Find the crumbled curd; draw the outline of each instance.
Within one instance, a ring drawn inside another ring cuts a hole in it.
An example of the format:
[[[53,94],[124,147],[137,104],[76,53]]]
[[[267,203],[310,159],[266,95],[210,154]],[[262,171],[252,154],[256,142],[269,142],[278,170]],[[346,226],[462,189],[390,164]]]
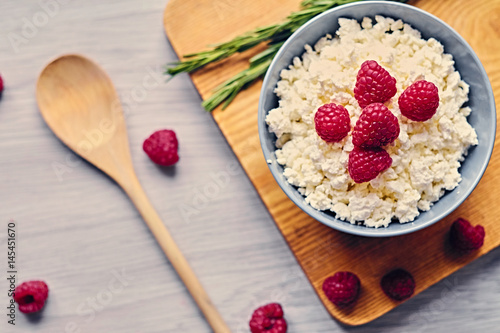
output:
[[[452,56],[444,53],[443,45],[434,39],[424,40],[418,31],[399,20],[377,16],[374,23],[371,18],[364,18],[360,25],[356,20],[341,18],[336,38],[328,35],[320,39],[314,47],[306,45],[302,58],[296,57],[288,69],[283,70],[275,91],[279,98],[279,107],[270,111],[266,118],[269,130],[276,135],[276,156],[278,163],[284,166],[284,175],[291,184],[296,186],[307,202],[317,210],[332,210],[340,219],[373,227],[387,226],[395,218],[401,223],[413,221],[420,211],[427,211],[448,190],[453,190],[461,180],[459,168],[469,147],[478,143],[476,133],[466,119],[472,109],[462,106],[468,99],[469,87],[455,70]],[[392,166],[370,182],[357,184],[350,178],[347,170],[348,154],[353,148],[351,133],[341,142],[332,144],[324,142],[316,133],[314,125],[314,114],[320,105],[331,102],[344,105],[350,114],[352,127],[356,122],[362,111],[354,97],[353,91],[357,73],[362,63],[367,60],[375,60],[397,80],[397,94],[386,105],[398,119],[400,124],[400,134],[394,143],[385,148],[393,159]],[[436,113],[430,120],[423,122],[414,122],[401,115],[397,101],[403,90],[421,78],[436,84],[439,90],[440,104]]]

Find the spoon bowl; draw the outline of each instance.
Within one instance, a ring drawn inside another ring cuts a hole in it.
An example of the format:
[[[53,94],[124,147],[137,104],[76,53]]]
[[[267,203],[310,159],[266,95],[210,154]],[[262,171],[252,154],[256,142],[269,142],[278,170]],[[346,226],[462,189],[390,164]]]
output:
[[[121,185],[131,176],[127,173],[132,167],[125,122],[121,105],[117,94],[110,79],[100,67],[88,59],[78,55],[65,55],[51,62],[42,72],[37,83],[37,98],[40,111],[47,124],[59,139],[75,152],[106,173]]]

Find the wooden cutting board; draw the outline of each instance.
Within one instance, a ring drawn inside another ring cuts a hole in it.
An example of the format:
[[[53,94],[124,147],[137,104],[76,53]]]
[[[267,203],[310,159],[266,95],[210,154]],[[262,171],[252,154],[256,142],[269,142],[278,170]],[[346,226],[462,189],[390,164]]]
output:
[[[282,192],[269,171],[260,148],[257,127],[257,110],[261,81],[240,94],[225,111],[218,109],[213,112],[214,118],[261,197],[302,268],[328,311],[341,322],[350,325],[360,325],[373,320],[401,304],[386,297],[379,287],[380,277],[394,268],[403,268],[412,273],[416,281],[416,295],[478,257],[487,253],[500,244],[500,223],[495,218],[500,215],[500,206],[495,201],[500,195],[500,152],[495,148],[490,164],[479,185],[469,198],[450,216],[430,227],[409,235],[389,238],[367,238],[349,235],[333,230],[314,220],[302,211]],[[170,0],[164,14],[164,25],[171,44],[180,57],[184,54],[204,50],[206,45],[226,41],[255,27],[278,22],[299,7],[300,0]],[[500,102],[500,0],[418,0],[410,3],[437,16],[452,26],[468,41],[483,63],[492,83],[497,106]],[[357,274],[363,283],[359,300],[353,307],[343,310],[335,307],[328,301],[321,290],[322,283],[326,277],[340,270],[348,270]],[[459,216],[484,226],[486,230],[485,245],[477,252],[463,256],[455,255],[446,241],[450,224]],[[190,75],[202,98],[206,98],[217,85],[247,66],[247,59],[257,52],[248,51],[215,65],[211,65]]]

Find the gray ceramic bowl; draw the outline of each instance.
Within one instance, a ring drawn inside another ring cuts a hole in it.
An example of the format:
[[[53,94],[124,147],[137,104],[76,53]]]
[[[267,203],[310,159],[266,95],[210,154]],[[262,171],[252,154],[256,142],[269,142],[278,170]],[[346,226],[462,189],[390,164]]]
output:
[[[391,2],[377,1],[364,1],[345,5],[327,11],[309,21],[292,35],[280,49],[266,74],[261,92],[258,113],[259,135],[263,152],[266,160],[270,161],[269,167],[276,181],[291,200],[310,216],[330,227],[351,234],[373,237],[383,237],[407,234],[429,226],[442,219],[458,207],[471,193],[484,173],[490,158],[494,144],[496,129],[496,111],[493,93],[488,77],[476,54],[461,36],[445,23],[431,14],[409,5]],[[444,45],[445,53],[450,53],[454,57],[456,69],[460,72],[462,79],[470,85],[469,104],[473,111],[467,120],[477,131],[479,145],[469,148],[469,153],[462,165],[460,171],[463,179],[456,189],[447,193],[426,212],[422,212],[413,222],[401,224],[396,222],[391,224],[386,228],[374,228],[351,224],[335,218],[334,213],[318,211],[305,202],[304,198],[295,187],[289,184],[283,175],[283,167],[276,162],[275,151],[275,135],[269,132],[265,120],[267,113],[278,106],[278,99],[273,91],[279,79],[280,71],[291,64],[293,57],[302,55],[306,44],[314,45],[319,39],[328,33],[334,35],[338,28],[338,18],[343,17],[360,20],[366,16],[374,18],[375,14],[402,20],[420,31],[424,40],[433,37]]]

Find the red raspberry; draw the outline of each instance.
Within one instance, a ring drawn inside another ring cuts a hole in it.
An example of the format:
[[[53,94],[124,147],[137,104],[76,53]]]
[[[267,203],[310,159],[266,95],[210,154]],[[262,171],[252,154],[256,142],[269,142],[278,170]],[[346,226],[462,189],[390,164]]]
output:
[[[1,97],[4,87],[3,79],[2,78],[0,74],[0,95]]]
[[[452,225],[450,231],[450,239],[453,246],[458,250],[462,252],[468,252],[479,249],[483,245],[484,241],[485,233],[484,227],[480,225],[472,226],[470,222],[464,219],[458,218]]]
[[[29,282],[24,282],[16,287],[14,293],[14,300],[18,303],[20,311],[24,313],[33,313],[41,310],[44,306],[46,300],[48,296],[48,287],[46,283],[42,281],[27,281]]]
[[[362,64],[357,76],[354,91],[354,95],[361,108],[364,108],[370,104],[378,102],[383,103],[387,101],[396,94],[397,90],[396,85],[396,79],[389,74],[390,73],[373,60],[367,60]]]
[[[399,107],[402,114],[409,119],[415,121],[425,121],[431,118],[435,114],[439,104],[438,88],[431,82],[420,80],[415,82],[407,88],[404,91],[401,95],[398,100]]]
[[[178,162],[179,158],[178,153],[178,143],[175,132],[171,130],[166,129],[154,132],[151,136],[144,141],[143,145],[143,149],[153,162],[160,165],[164,166],[168,166],[173,165]]]
[[[378,103],[373,103],[364,108],[361,115],[356,123],[352,134],[353,140],[353,144],[360,147],[377,147],[384,146],[393,142],[399,135],[400,131],[398,119],[392,113],[384,104]]]
[[[341,141],[345,137],[346,137],[351,127],[349,113],[342,105],[338,105],[334,103],[330,103],[321,106],[317,111],[314,118],[316,132],[324,141],[332,143]]]
[[[323,283],[322,289],[327,297],[331,302],[337,306],[343,307],[347,306],[351,304],[358,298],[360,289],[360,281],[358,277],[353,273],[345,271],[335,273],[333,276],[328,277]]]
[[[271,303],[258,308],[257,308],[252,315],[252,317],[249,323],[251,332],[254,333],[285,333],[287,330],[287,324],[284,318],[283,319],[284,314],[281,305],[277,303]]]
[[[366,148],[354,147],[354,148],[349,155],[348,166],[348,170],[351,177],[356,183],[361,183],[369,181],[375,178],[383,171],[390,167],[392,163],[392,159],[384,149],[380,148]]]
[[[415,286],[415,281],[410,273],[402,269],[397,269],[390,272],[384,276],[381,280],[380,284],[382,289],[387,296],[395,300],[401,301],[411,297],[414,292]]]

